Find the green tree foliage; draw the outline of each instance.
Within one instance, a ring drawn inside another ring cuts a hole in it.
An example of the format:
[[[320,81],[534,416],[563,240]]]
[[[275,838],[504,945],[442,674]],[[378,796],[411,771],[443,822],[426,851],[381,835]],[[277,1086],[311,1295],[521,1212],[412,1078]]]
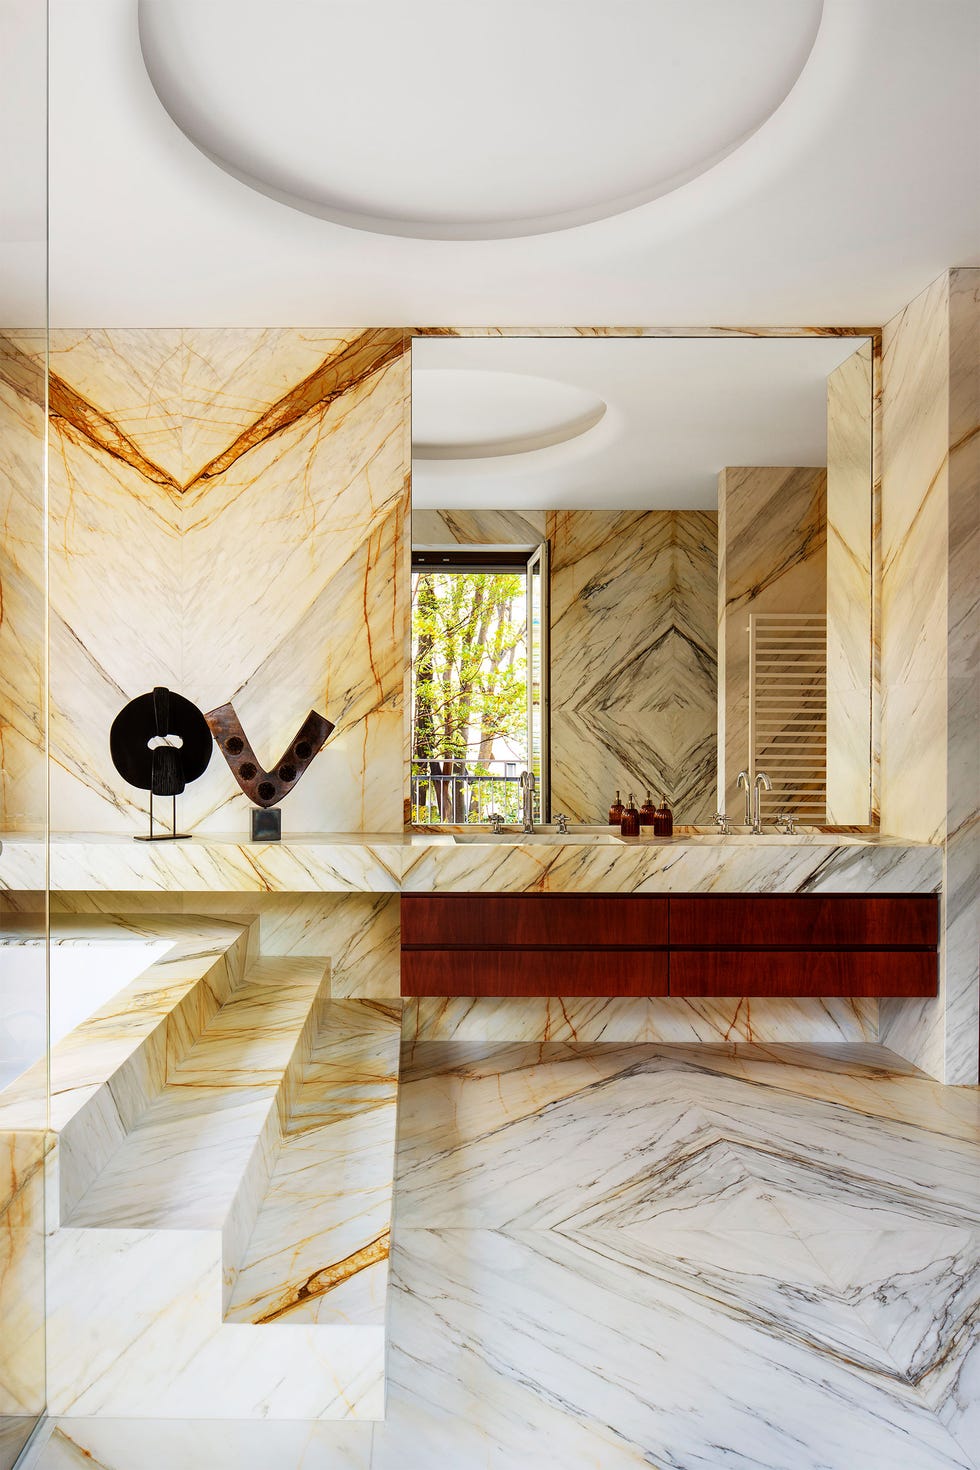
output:
[[[488,771],[496,741],[507,739],[519,749],[527,744],[527,672],[524,576],[517,574],[444,572],[418,572],[413,579],[414,762],[428,761],[432,775],[460,770],[456,762],[465,762],[469,772]],[[441,811],[442,820],[465,820],[466,813]]]

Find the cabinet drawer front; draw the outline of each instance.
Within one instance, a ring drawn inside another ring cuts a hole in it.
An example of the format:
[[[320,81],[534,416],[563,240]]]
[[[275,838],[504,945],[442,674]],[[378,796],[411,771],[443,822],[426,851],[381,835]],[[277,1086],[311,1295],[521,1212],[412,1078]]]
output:
[[[931,996],[937,994],[938,964],[935,952],[854,950],[824,951],[685,951],[673,950],[670,956],[670,994],[683,996],[770,997],[875,996]]]
[[[672,946],[697,946],[720,947],[746,945],[777,948],[804,945],[820,947],[851,946],[874,948],[893,946],[935,946],[938,941],[938,901],[935,895],[871,897],[838,895],[814,896],[737,896],[674,897],[670,901],[670,939]]]
[[[405,949],[401,958],[401,990],[403,995],[564,996],[663,995],[667,993],[667,952],[563,950],[443,950]]]
[[[431,947],[465,945],[501,948],[512,946],[568,946],[574,948],[665,945],[667,941],[667,899],[612,895],[466,894],[403,895],[401,902],[402,945]]]

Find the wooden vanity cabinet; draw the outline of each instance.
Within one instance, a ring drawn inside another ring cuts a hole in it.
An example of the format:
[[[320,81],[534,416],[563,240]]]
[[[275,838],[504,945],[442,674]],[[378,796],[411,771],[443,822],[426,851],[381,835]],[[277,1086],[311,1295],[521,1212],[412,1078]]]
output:
[[[667,995],[668,899],[622,895],[460,894],[402,895],[402,994],[410,995],[566,996]]]
[[[926,996],[937,994],[938,899],[936,895],[743,895],[409,894],[402,897],[402,993],[406,995],[569,996],[669,995],[697,997],[718,996]]]
[[[670,898],[670,994],[682,996],[813,997],[925,996],[937,994],[938,901],[935,895],[882,896],[846,895],[708,895]]]

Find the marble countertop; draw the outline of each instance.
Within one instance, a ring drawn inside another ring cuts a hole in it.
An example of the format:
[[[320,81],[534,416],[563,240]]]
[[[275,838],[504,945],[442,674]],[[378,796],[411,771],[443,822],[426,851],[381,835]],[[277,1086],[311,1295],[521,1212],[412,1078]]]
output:
[[[919,892],[941,888],[942,856],[940,847],[869,832],[807,830],[793,836],[771,832],[758,836],[682,829],[672,838],[621,839],[606,828],[573,829],[568,841],[549,831],[524,840],[519,833],[500,837],[473,830],[289,835],[280,843],[251,843],[240,834],[210,834],[173,842],[145,843],[120,834],[54,833],[50,845],[51,891],[158,892],[232,891],[389,893],[442,891],[743,892]],[[45,848],[41,838],[10,834],[0,853],[0,890],[30,890],[44,887]]]

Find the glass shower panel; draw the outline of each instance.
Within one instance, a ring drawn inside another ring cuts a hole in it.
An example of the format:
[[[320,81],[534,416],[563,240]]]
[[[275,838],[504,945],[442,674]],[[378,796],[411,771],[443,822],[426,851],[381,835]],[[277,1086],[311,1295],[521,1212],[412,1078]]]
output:
[[[0,385],[0,891],[0,1470],[11,1470],[45,1407],[44,1164],[48,1145],[47,990],[48,961],[46,763],[46,363],[47,351],[46,6],[39,0],[0,0]]]

